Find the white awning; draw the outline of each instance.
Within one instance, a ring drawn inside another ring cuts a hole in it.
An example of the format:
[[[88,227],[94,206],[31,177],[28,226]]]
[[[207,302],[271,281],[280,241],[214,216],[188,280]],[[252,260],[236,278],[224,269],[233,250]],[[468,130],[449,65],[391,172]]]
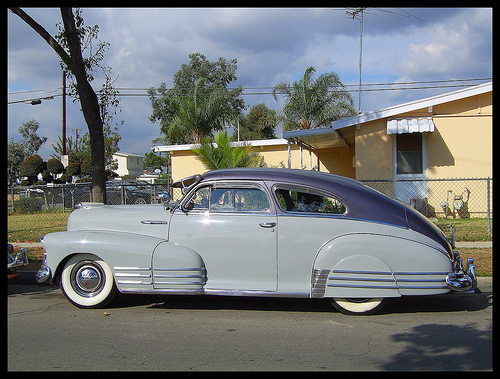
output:
[[[420,133],[425,132],[434,132],[435,126],[432,117],[422,117],[420,118],[411,118],[389,119],[387,121],[387,134],[395,134],[412,133],[416,132]]]

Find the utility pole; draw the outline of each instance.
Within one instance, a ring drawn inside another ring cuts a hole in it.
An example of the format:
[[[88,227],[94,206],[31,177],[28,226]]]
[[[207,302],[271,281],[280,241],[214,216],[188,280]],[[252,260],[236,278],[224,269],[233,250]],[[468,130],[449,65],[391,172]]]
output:
[[[69,163],[68,154],[67,156],[66,147],[66,74],[64,70],[63,69],[62,76],[62,148],[61,163],[62,161],[64,167],[66,167]]]
[[[358,107],[358,114],[361,114],[361,101],[362,71],[362,48],[363,26],[363,22],[364,12],[366,9],[366,7],[358,7],[360,8],[355,8],[351,11],[346,11],[347,14],[354,19],[360,19],[360,33],[359,56],[359,87],[358,94],[359,92]]]
[[[66,75],[64,70],[62,73],[62,155],[66,155]]]
[[[408,18],[414,18],[420,21],[424,21],[416,16],[400,8],[396,8],[397,11],[384,9],[380,8],[375,8],[359,7],[357,8],[348,8],[351,10],[346,10],[346,13],[350,18],[360,20],[360,34],[359,57],[359,86],[358,113],[361,114],[362,82],[362,55],[363,33],[363,29],[364,13],[377,15],[373,10],[389,13]],[[360,125],[359,123],[357,127],[359,129]]]

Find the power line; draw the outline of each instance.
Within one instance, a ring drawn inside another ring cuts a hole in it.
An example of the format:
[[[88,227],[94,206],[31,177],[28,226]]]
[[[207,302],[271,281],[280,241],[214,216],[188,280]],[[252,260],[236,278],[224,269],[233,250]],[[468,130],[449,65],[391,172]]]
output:
[[[492,76],[485,78],[476,78],[458,79],[442,80],[420,81],[397,82],[389,83],[362,83],[361,92],[376,92],[410,90],[417,90],[434,89],[468,87],[478,84],[474,82],[492,80]],[[116,91],[129,91],[124,93],[119,92],[116,97],[151,97],[149,91],[152,89],[157,91],[157,88],[149,87],[116,87]],[[274,86],[262,86],[260,87],[241,87],[242,91],[241,96],[272,95]],[[55,94],[50,96],[26,99],[8,102],[7,104],[24,103],[30,104],[32,101],[53,99],[55,97],[62,96],[62,94]],[[345,84],[344,87],[348,92],[354,93],[358,92],[358,84]],[[227,87],[228,90],[238,89],[240,87]],[[61,88],[54,91],[40,90],[35,91],[55,92]],[[20,92],[14,92],[7,95],[18,94]],[[166,88],[165,91],[173,90],[173,88]],[[129,92],[131,91],[138,91],[137,93]],[[145,93],[140,93],[141,90]],[[161,94],[156,95],[161,97]]]

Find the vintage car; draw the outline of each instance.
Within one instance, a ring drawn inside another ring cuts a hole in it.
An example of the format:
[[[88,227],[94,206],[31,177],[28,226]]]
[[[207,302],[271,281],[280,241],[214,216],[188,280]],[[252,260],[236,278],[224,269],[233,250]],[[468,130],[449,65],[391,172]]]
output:
[[[78,307],[87,308],[101,307],[109,301],[115,292],[141,294],[203,294],[245,296],[267,296],[301,298],[326,298],[344,314],[371,314],[380,309],[386,298],[403,296],[443,294],[452,291],[469,291],[475,288],[476,280],[472,258],[465,265],[438,228],[415,210],[354,180],[332,174],[301,170],[275,169],[226,169],[193,176],[175,183],[173,187],[181,187],[184,195],[180,201],[156,205],[132,205],[118,206],[87,204],[70,214],[66,231],[46,235],[43,241],[45,257],[37,277],[38,281],[59,282],[66,297]]]
[[[16,279],[20,276],[17,272],[17,268],[27,266],[28,262],[27,253],[25,248],[21,248],[21,251],[14,256],[14,246],[8,243],[7,258],[7,279],[9,280]]]

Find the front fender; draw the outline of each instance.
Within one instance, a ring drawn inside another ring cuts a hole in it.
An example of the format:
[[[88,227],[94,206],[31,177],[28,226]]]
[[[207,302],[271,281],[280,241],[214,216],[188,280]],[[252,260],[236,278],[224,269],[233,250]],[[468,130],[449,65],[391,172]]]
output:
[[[365,298],[382,297],[397,297],[403,295],[419,295],[445,293],[449,291],[446,286],[446,276],[452,269],[452,263],[445,254],[430,246],[404,238],[375,234],[352,234],[339,237],[326,244],[319,252],[314,263],[312,297],[361,297]]]
[[[60,274],[65,263],[70,256],[80,253],[87,253],[95,255],[105,261],[111,268],[115,276],[116,267],[122,266],[147,268],[151,272],[151,260],[152,254],[156,246],[166,240],[153,237],[127,233],[107,231],[69,231],[47,234],[43,241],[43,246],[46,253],[46,258],[45,263],[50,269],[53,274],[52,282],[55,282]]]
[[[52,282],[57,281],[67,260],[75,254],[87,253],[95,255],[106,262],[110,267],[113,273],[117,287],[121,292],[131,292],[135,293],[148,292],[155,289],[169,289],[175,291],[197,291],[203,288],[206,281],[206,272],[204,263],[201,257],[190,248],[172,243],[160,238],[129,233],[106,231],[73,231],[48,234],[44,239],[44,248],[47,254],[45,263],[53,274]]]

